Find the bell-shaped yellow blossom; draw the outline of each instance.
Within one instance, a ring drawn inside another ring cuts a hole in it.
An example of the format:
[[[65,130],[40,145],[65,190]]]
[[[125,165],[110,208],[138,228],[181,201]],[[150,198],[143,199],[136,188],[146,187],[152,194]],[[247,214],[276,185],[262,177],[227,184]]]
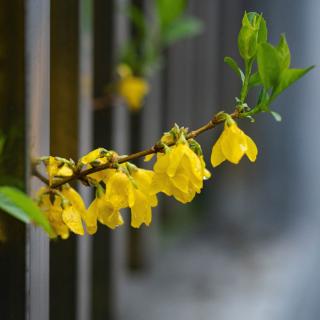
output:
[[[143,223],[147,225],[151,224],[152,218],[152,212],[151,207],[155,207],[158,203],[157,198],[155,194],[151,194],[150,188],[154,174],[154,172],[149,170],[139,169],[132,173],[132,177],[136,185],[137,186],[133,189],[134,195],[134,202],[131,207],[131,226],[135,228],[139,228]]]
[[[88,209],[86,222],[88,234],[94,234],[97,229],[97,219],[101,223],[107,226],[112,229],[113,229],[123,224],[123,220],[120,214],[119,209],[115,208],[110,201],[108,201],[104,195],[97,196],[91,204]]]
[[[64,163],[52,156],[49,156],[48,160],[46,162],[46,166],[49,180],[49,184],[51,185],[53,181],[54,177],[66,177],[71,176],[73,175],[73,171],[68,165]]]
[[[114,207],[119,209],[128,207],[131,208],[131,226],[137,228],[143,223],[149,225],[152,219],[151,208],[157,205],[157,199],[155,195],[150,193],[150,186],[154,173],[149,170],[140,169],[136,168],[130,172],[125,173],[122,169],[126,166],[122,166],[120,169],[115,171],[106,182],[106,198]]]
[[[203,186],[203,180],[210,177],[210,173],[206,170],[204,161],[202,156],[198,156],[193,150],[191,150],[187,142],[183,143],[179,143],[171,148],[164,154],[158,154],[157,160],[154,166],[154,170],[155,174],[152,181],[151,188],[151,192],[154,193],[163,192],[170,196],[174,196],[179,201],[183,203],[190,202],[194,197],[196,193],[200,193]]]
[[[132,111],[138,111],[142,107],[142,103],[144,98],[149,91],[149,86],[146,80],[142,77],[134,76],[131,71],[129,67],[125,65],[121,65],[118,69],[121,78],[118,84],[118,94],[123,98],[125,102]]]
[[[106,156],[109,154],[109,151],[103,148],[98,148],[90,152],[84,156],[80,158],[79,163],[81,163],[83,165],[87,165],[91,163],[96,161],[102,164],[107,162]]]
[[[89,169],[97,165],[102,165],[115,160],[113,159],[117,157],[117,152],[107,150],[103,148],[97,148],[84,156],[79,160],[78,165],[80,167],[85,165]],[[110,172],[109,168],[104,170],[100,170],[89,175],[88,176],[92,179],[96,181],[97,183],[108,178]]]
[[[250,161],[254,162],[256,159],[258,151],[256,146],[253,140],[248,136],[237,126],[236,122],[232,120],[229,124],[226,122],[222,133],[213,147],[211,155],[211,162],[214,168],[226,160],[230,161],[231,163],[238,164],[242,157],[246,154]]]
[[[39,195],[39,205],[41,209],[47,217],[50,224],[52,228],[54,233],[51,235],[52,237],[61,236],[61,238],[65,239],[69,237],[69,229],[76,234],[83,235],[84,233],[81,216],[84,212],[85,208],[83,203],[79,202],[78,196],[75,195],[76,191],[71,188],[67,190],[67,186],[61,193],[53,194],[46,188],[41,188]]]

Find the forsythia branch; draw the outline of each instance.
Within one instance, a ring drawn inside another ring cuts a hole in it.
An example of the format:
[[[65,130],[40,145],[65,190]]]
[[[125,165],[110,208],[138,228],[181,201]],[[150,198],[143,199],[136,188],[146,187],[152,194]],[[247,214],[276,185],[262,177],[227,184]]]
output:
[[[120,164],[141,158],[146,156],[152,154],[163,151],[163,145],[156,143],[153,147],[128,155],[120,156],[110,162],[78,172],[74,172],[74,174],[61,180],[51,185],[51,188],[57,188],[72,181],[79,180],[86,181],[86,176],[113,167],[115,163]],[[220,116],[223,112],[219,112],[206,124],[193,131],[189,132],[186,137],[187,140],[192,139],[205,132],[214,128],[218,125],[225,122],[225,118]],[[33,163],[32,174],[43,182],[49,186],[49,180],[45,177],[39,172],[37,167],[37,163]],[[241,116],[238,110],[236,110],[229,116],[234,119],[242,117]],[[176,142],[172,142],[167,144],[168,147],[173,146]]]

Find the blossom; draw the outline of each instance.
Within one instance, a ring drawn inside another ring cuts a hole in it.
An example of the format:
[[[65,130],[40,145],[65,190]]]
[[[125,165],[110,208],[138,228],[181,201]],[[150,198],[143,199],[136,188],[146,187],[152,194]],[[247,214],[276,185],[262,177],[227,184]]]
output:
[[[224,130],[213,147],[211,155],[211,162],[214,168],[223,162],[223,161],[227,160],[234,164],[238,164],[242,157],[246,154],[250,161],[254,162],[256,159],[258,151],[256,145],[253,140],[242,131],[237,125],[235,121],[231,120],[225,122]]]
[[[124,100],[128,106],[132,111],[137,111],[141,108],[143,99],[149,91],[149,86],[147,82],[144,78],[133,75],[131,69],[125,65],[121,65],[118,69],[121,78],[118,83],[118,93]]]
[[[93,162],[97,162],[100,164],[106,163],[107,161],[107,159],[106,158],[109,153],[109,151],[103,148],[98,148],[90,152],[84,156],[80,158],[79,163],[81,163],[83,165],[87,165]]]
[[[151,194],[150,189],[151,182],[154,174],[153,171],[141,169],[131,165],[131,169],[127,170],[124,164],[119,170],[116,170],[114,174],[110,176],[107,182],[106,193],[106,199],[116,208],[120,209],[128,207],[131,208],[131,227],[137,228],[143,224],[150,225],[152,218],[151,207],[155,207],[157,204],[157,199],[155,194]]]
[[[98,148],[90,152],[81,158],[78,163],[78,167],[81,168],[86,165],[88,169],[92,168],[96,166],[107,164],[109,162],[115,161],[116,157],[118,156],[116,152],[104,149],[105,148]],[[107,178],[110,171],[109,169],[103,169],[105,170],[100,170],[96,172],[89,174],[88,177],[96,181],[97,183]]]
[[[152,212],[151,207],[155,207],[158,203],[156,195],[151,193],[150,190],[151,183],[154,175],[154,171],[139,169],[132,173],[132,177],[134,180],[137,187],[133,189],[134,195],[134,201],[131,207],[131,226],[135,228],[139,228],[142,223],[149,225],[152,220]]]
[[[68,165],[68,164],[57,158],[52,156],[49,156],[45,163],[48,175],[50,185],[52,184],[54,177],[66,177],[71,176],[73,175],[73,171]]]
[[[169,149],[163,154],[158,154],[156,162],[154,166],[154,175],[151,186],[152,193],[163,192],[169,196],[174,196],[179,201],[183,203],[190,202],[194,197],[196,193],[200,193],[203,186],[203,180],[210,177],[210,173],[205,168],[205,163],[202,156],[195,153],[189,146],[188,142],[183,143],[179,143]]]
[[[69,237],[69,230],[75,233],[80,235],[84,235],[84,231],[82,223],[82,217],[85,213],[85,208],[81,198],[79,194],[75,190],[68,186],[65,186],[61,192],[53,192],[46,188],[41,188],[39,192],[39,206],[44,213],[47,217],[50,224],[53,230],[52,237],[61,236],[61,238],[66,239]]]
[[[101,223],[107,226],[112,229],[113,229],[123,224],[123,220],[120,214],[119,209],[114,207],[111,202],[106,199],[104,195],[97,195],[91,204],[88,209],[87,216],[86,220],[87,230],[89,234],[94,234],[97,229],[97,219]]]

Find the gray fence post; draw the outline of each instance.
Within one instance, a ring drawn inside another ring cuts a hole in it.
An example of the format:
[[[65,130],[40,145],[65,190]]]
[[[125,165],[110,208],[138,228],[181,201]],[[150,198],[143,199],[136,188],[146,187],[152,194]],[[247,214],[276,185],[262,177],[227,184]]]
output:
[[[29,157],[35,157],[49,153],[49,134],[50,104],[49,95],[50,73],[50,0],[30,0],[26,1],[25,40],[25,48],[26,88],[27,132],[27,181],[30,181],[30,161]],[[49,243],[48,236],[40,229],[30,225],[27,229],[26,240],[26,284],[27,288],[26,297],[26,319],[31,320],[44,320],[49,319]],[[28,188],[29,194],[34,194],[41,184],[34,177],[30,182]]]

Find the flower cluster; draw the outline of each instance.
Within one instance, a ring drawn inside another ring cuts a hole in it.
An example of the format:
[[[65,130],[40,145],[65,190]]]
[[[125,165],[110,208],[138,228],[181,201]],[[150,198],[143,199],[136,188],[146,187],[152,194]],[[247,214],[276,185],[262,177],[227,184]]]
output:
[[[131,226],[138,229],[142,224],[149,225],[152,220],[152,208],[158,205],[157,194],[161,192],[168,196],[172,196],[181,203],[187,203],[193,200],[196,194],[201,192],[203,185],[203,181],[211,177],[211,173],[207,170],[200,144],[189,135],[187,129],[175,125],[169,132],[165,133],[157,145],[156,159],[152,170],[147,170],[140,168],[129,162],[120,163],[118,153],[101,148],[96,149],[81,158],[76,165],[73,161],[57,157],[45,157],[41,159],[46,168],[48,177],[48,186],[41,188],[38,194],[38,204],[48,219],[53,230],[52,237],[68,238],[70,231],[78,235],[93,234],[97,231],[98,222],[114,230],[125,222],[120,211],[128,207],[131,211]],[[245,153],[251,161],[255,161],[257,154],[257,149],[253,141],[239,129],[235,121],[226,115],[224,130],[212,149],[211,162],[214,167],[226,160],[237,164]],[[55,187],[55,183],[72,176],[84,170],[89,170],[84,183],[95,187],[95,198],[87,209],[79,193],[66,182],[59,187]],[[154,155],[154,153],[145,157],[145,161],[150,161]]]

